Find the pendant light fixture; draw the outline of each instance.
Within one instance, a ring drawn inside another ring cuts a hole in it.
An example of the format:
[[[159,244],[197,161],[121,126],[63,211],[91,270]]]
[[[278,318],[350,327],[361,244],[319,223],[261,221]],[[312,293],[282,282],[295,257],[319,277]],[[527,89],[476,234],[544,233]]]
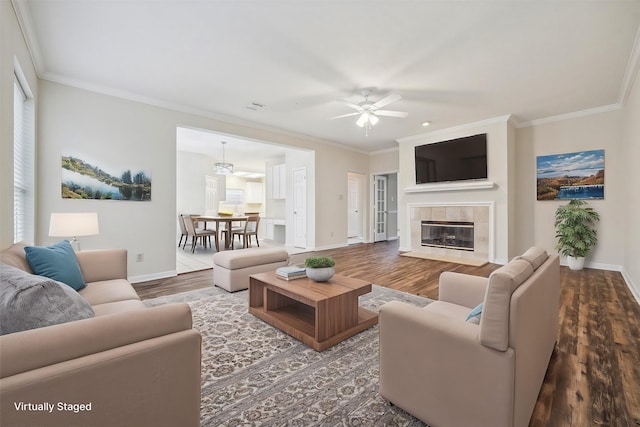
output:
[[[223,152],[223,158],[222,162],[219,162],[215,163],[214,167],[214,171],[216,174],[225,175],[229,175],[233,174],[233,164],[225,162],[225,147],[226,141],[222,141],[221,144],[222,144]]]

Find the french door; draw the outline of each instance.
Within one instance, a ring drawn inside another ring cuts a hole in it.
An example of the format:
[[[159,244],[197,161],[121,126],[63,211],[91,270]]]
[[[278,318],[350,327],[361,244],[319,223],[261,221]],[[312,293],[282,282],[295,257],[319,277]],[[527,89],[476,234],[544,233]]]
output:
[[[374,242],[383,241],[387,240],[387,176],[376,175],[374,178]]]

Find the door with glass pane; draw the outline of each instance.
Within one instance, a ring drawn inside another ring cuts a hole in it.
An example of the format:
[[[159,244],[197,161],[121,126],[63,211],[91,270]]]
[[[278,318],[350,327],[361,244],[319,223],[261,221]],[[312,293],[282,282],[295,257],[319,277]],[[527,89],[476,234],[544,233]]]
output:
[[[374,176],[374,240],[375,242],[387,240],[387,199],[386,195],[387,191],[387,176]]]

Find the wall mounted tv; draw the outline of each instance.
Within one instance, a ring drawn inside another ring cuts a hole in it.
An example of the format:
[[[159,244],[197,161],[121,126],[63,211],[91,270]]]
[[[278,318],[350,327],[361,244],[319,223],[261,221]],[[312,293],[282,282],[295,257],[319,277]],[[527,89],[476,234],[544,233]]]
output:
[[[487,134],[479,134],[471,136],[422,145],[415,147],[415,160],[416,184],[481,179],[487,179]]]

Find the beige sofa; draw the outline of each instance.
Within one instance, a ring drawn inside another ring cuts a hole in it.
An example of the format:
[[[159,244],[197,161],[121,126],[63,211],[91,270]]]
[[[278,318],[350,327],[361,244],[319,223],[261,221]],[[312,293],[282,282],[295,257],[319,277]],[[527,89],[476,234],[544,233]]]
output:
[[[548,256],[543,249],[532,248],[486,278],[447,272],[440,276],[439,300],[421,308],[399,302],[390,302],[381,307],[379,315],[380,351],[380,392],[383,397],[434,427],[484,426],[489,427],[527,427],[557,338],[559,306],[559,264],[557,255]],[[478,324],[466,320],[471,310],[482,302],[484,307]]]
[[[0,336],[0,424],[8,426],[199,426],[200,391],[201,336],[192,326],[191,310],[187,304],[174,304],[146,308],[127,279],[127,254],[125,250],[79,251],[77,258],[87,286],[78,292],[93,306],[95,317]],[[2,263],[30,272],[22,245],[15,245],[0,253]]]

